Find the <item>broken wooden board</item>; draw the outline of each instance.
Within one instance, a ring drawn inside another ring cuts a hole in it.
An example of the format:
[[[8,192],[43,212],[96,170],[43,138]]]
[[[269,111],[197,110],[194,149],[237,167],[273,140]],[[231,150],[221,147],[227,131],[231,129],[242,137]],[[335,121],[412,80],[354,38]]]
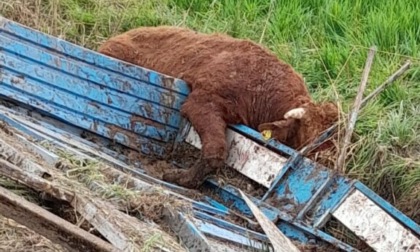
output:
[[[67,202],[71,204],[79,214],[89,222],[107,239],[116,247],[124,251],[130,251],[138,249],[142,247],[142,243],[154,235],[159,235],[162,241],[154,244],[155,248],[174,251],[185,251],[173,238],[161,231],[156,227],[142,222],[135,218],[127,215],[118,210],[112,205],[108,203],[92,197],[83,196],[81,191],[74,188],[74,193],[63,185],[58,186],[51,182],[37,176],[30,172],[21,170],[20,168],[4,160],[0,160],[0,175],[4,176],[21,183],[37,191],[44,192],[53,197]]]
[[[0,187],[0,214],[15,221],[20,224],[25,226],[33,230],[47,238],[53,242],[57,243],[69,250],[77,252],[80,251],[92,252],[101,251],[106,252],[110,251],[114,252],[121,251],[103,240],[88,232],[60,218],[39,206],[26,200],[19,196],[14,194],[2,187]]]
[[[376,251],[404,251],[411,252],[420,251],[420,239],[389,215],[382,209],[359,190],[354,190],[334,212],[332,215],[358,236],[365,240],[366,243]]]
[[[282,169],[287,161],[288,159],[278,154],[242,135],[228,128],[226,132],[227,136],[227,145],[229,150],[228,157],[226,161],[226,164],[249,178],[266,187],[269,189],[273,181]],[[200,137],[193,127],[191,127],[185,141],[190,144],[199,149],[202,147]]]
[[[180,219],[180,213],[185,213],[178,211],[172,211],[173,215],[165,219],[165,223],[173,224],[170,227],[181,240],[183,245],[187,247],[189,251],[205,251],[205,248],[211,249],[208,251],[214,251],[207,239],[207,236],[212,237],[214,229],[207,232],[209,228],[215,226],[212,221],[199,221],[195,215],[195,209],[193,215],[186,215]],[[76,159],[85,162],[89,160],[97,164],[98,160],[67,145],[54,145],[55,141],[49,142],[43,141],[37,138],[31,140],[26,136],[22,136],[20,131],[14,130],[14,135],[7,138],[9,143],[13,143],[18,148],[25,147],[32,151],[32,154],[41,154],[42,157],[49,156],[47,163],[59,169],[60,174],[65,174],[70,169],[77,168],[66,165],[55,153],[71,153],[77,156],[71,155],[71,160],[75,161]],[[127,186],[134,191],[149,191],[157,188],[159,194],[166,194],[174,199],[174,197],[188,204],[197,203],[186,197],[164,189],[158,188],[110,166],[105,163],[100,163],[97,168],[99,173],[106,178],[107,181],[112,181],[113,185]],[[243,251],[249,246],[254,247],[258,245],[258,241],[251,239],[245,235],[235,234],[234,227],[224,226],[223,230],[226,236],[222,237],[225,241],[218,244],[218,247],[226,245],[231,249]],[[87,186],[92,192],[100,194],[107,189],[106,184],[94,181],[90,181]],[[112,201],[113,206],[124,212],[127,210],[127,205],[135,206],[136,202],[129,202],[127,198],[124,202]],[[227,213],[221,213],[210,206],[197,205],[199,209],[205,209],[202,211],[209,211],[215,214],[229,214]],[[82,179],[81,182],[89,177],[82,178],[79,173],[78,179]],[[74,195],[68,195],[69,200]],[[174,204],[168,204],[167,209]],[[64,143],[68,143],[63,139]],[[11,149],[10,145],[7,149]],[[36,168],[33,172],[37,172]]]
[[[241,196],[251,210],[253,214],[266,234],[270,240],[272,245],[275,252],[299,252],[300,250],[280,231],[259,209],[240,189],[239,191]]]
[[[0,159],[0,174],[15,181],[19,182],[37,191],[44,192],[60,200],[63,200],[69,203],[89,222],[106,238],[117,248],[125,251],[129,251],[141,248],[143,243],[155,235],[161,236],[159,242],[155,242],[151,248],[174,251],[186,251],[175,240],[175,239],[162,231],[157,227],[150,224],[144,223],[133,217],[127,215],[117,209],[109,203],[96,198],[92,197],[74,186],[71,186],[67,183],[65,178],[60,178],[53,172],[45,172],[46,169],[39,170],[40,166],[33,163],[29,158],[23,157],[23,159],[9,159],[13,161],[19,160],[13,164],[3,159]],[[0,140],[1,145],[3,149],[8,149],[9,156],[18,156],[18,152],[2,140]],[[23,163],[27,165],[19,167],[17,167]],[[43,177],[49,178],[49,180],[44,179]]]

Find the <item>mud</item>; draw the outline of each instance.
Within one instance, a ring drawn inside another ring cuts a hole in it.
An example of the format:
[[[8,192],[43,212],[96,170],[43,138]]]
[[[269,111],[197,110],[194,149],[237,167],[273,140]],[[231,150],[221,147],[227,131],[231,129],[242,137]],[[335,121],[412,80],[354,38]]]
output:
[[[367,245],[367,243],[360,239],[355,235],[354,236],[353,232],[346,228],[346,227],[333,217],[332,218],[326,225],[322,230],[330,234],[337,239],[344,242],[357,249],[361,252],[373,252],[376,250],[374,250]]]
[[[141,167],[145,170],[146,174],[158,179],[162,179],[163,175],[177,169],[182,169],[182,170],[191,168],[200,158],[200,150],[188,144],[183,144],[177,147],[176,152],[170,155],[165,159],[151,158],[142,154],[138,151],[127,149],[122,150],[120,153],[129,157],[130,164],[140,161],[141,163]],[[214,178],[221,186],[226,185],[230,185],[238,188],[250,195],[256,197],[262,197],[266,191],[265,187],[261,185],[230,167],[225,166],[217,171],[211,178]],[[205,194],[200,186],[197,191]]]
[[[131,162],[141,162],[141,166],[147,174],[157,179],[161,179],[165,173],[179,169],[187,169],[197,161],[200,157],[200,150],[188,144],[183,144],[177,147],[177,152],[169,156],[167,160],[150,158],[134,150],[116,148],[121,150],[121,154],[123,154],[130,157]],[[230,185],[239,188],[249,195],[256,197],[262,197],[267,189],[231,168],[225,167],[215,174],[212,178],[216,180],[221,186]],[[145,195],[146,199],[139,199],[139,203],[143,202],[150,203],[150,207],[143,203],[137,208],[148,218],[150,218],[159,223],[161,218],[162,210],[158,203],[168,199],[156,198],[151,195]],[[223,204],[222,200],[205,186],[203,185],[185,195],[191,199],[200,200],[205,196],[209,196]],[[258,226],[248,224],[250,223],[239,215],[230,215],[226,217],[219,217],[237,225],[245,227],[258,232],[262,232],[262,229]],[[127,188],[131,188],[130,183],[126,183]],[[135,204],[129,209],[136,209]],[[134,214],[137,212],[129,210]],[[251,221],[256,222],[256,220]]]
[[[4,131],[7,134],[13,136],[13,131],[9,126],[8,124],[2,121],[0,121],[0,130]]]
[[[165,211],[168,208],[180,210],[187,215],[189,212],[189,207],[183,204],[179,201],[168,195],[163,195],[162,193],[154,191],[146,191],[142,192],[134,198],[131,199],[128,203],[128,210],[130,214],[135,216],[142,220],[151,220],[162,227],[167,232],[171,232],[169,227],[164,223]]]
[[[216,177],[219,183],[231,185],[240,189],[249,195],[253,196],[254,197],[262,197],[265,193],[268,190],[263,186],[261,185],[232,168],[227,167],[224,169],[220,169]]]
[[[298,249],[302,252],[336,252],[338,251],[337,248],[332,245],[328,244],[322,245],[303,245],[299,243],[295,242],[293,242]]]

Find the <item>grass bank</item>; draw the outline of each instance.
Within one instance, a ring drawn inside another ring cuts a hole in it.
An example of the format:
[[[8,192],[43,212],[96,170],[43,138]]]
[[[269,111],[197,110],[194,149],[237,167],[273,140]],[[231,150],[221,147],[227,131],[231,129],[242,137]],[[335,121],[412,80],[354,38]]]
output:
[[[317,100],[334,99],[341,104],[343,111],[347,112],[356,94],[368,47],[374,44],[378,47],[366,93],[370,92],[382,82],[407,59],[411,59],[414,65],[405,78],[395,83],[368,105],[358,119],[352,148],[347,161],[347,174],[359,179],[411,217],[420,223],[420,75],[419,71],[420,49],[420,0],[384,0],[372,1],[350,0],[335,1],[331,0],[291,0],[287,1],[243,0],[206,1],[202,0],[7,0],[0,0],[0,15],[89,48],[94,49],[108,37],[138,26],[171,25],[186,26],[202,32],[225,32],[235,37],[252,39],[267,46],[281,58],[295,67],[305,78],[308,86]]]

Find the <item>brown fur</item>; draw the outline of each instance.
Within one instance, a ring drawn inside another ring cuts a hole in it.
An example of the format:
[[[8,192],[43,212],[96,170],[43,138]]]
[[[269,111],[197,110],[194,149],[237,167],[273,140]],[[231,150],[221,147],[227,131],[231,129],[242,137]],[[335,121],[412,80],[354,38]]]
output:
[[[307,143],[328,127],[337,117],[337,110],[334,104],[317,105],[312,102],[308,91],[301,76],[294,71],[292,67],[281,61],[272,53],[256,43],[246,40],[235,39],[226,35],[198,33],[184,28],[162,26],[160,27],[146,27],[134,29],[110,39],[99,48],[99,52],[109,56],[185,80],[192,90],[182,107],[182,114],[189,120],[200,136],[203,145],[202,152],[204,163],[200,164],[206,168],[195,168],[187,172],[179,171],[174,175],[168,175],[163,179],[189,187],[194,187],[200,184],[206,175],[213,172],[215,167],[221,167],[227,156],[225,131],[227,124],[244,124],[255,129],[271,129],[278,140],[293,148],[298,148]],[[284,114],[291,109],[303,106],[308,109],[304,119],[299,120],[293,119],[283,120]]]

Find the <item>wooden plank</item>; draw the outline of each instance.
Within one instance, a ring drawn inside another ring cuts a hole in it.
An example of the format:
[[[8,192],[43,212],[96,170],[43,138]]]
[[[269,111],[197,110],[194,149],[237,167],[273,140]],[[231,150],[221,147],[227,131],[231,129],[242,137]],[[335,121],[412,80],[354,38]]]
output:
[[[276,177],[284,166],[287,161],[287,159],[250,139],[230,129],[227,129],[227,143],[229,150],[227,161],[226,160],[227,165],[233,168],[249,178],[266,187],[269,188]],[[185,141],[199,149],[202,147],[200,138],[196,131],[191,127]]]
[[[259,209],[240,189],[239,191],[242,197],[250,209],[264,231],[270,240],[275,252],[299,252],[300,250],[280,231]]]
[[[180,213],[176,211],[165,220],[171,228],[181,239],[190,251],[201,250],[209,246],[204,236],[199,232],[202,231],[211,236],[223,233],[222,239],[236,242],[240,241],[245,244],[255,246],[259,243],[253,237],[249,237],[249,232],[244,236],[238,236],[237,233],[246,232],[248,231],[231,229],[218,219],[212,221],[223,228],[218,228],[213,224],[204,222],[200,224],[200,228],[196,228],[193,221],[198,221],[197,211],[194,211],[195,218],[191,220],[185,216],[179,219]],[[45,136],[55,148],[49,150],[55,151],[57,148],[63,151],[75,154],[79,159],[94,159],[74,149],[68,145],[70,144],[77,148],[93,154],[99,157],[107,157],[107,155],[99,151],[97,146],[93,144],[86,145],[75,138],[63,132],[51,132],[51,126],[47,127],[38,124],[38,121],[28,121],[22,118],[22,114],[18,116],[15,112],[8,110],[4,111],[0,106],[0,111],[3,111],[9,117],[14,118],[9,120],[19,122],[26,126],[32,127],[54,137],[58,142]],[[110,180],[123,185],[129,185],[138,190],[147,190],[151,185],[103,164],[98,170]],[[202,203],[196,202],[182,195],[169,191],[164,191],[161,193],[167,193],[181,200],[191,203],[200,210],[209,211],[214,214],[228,214],[228,212],[218,212],[210,206],[206,206]],[[100,183],[90,183],[89,188],[93,191],[103,192],[104,188]],[[33,148],[37,154],[39,150],[41,153],[48,152],[48,154],[54,154],[49,151]],[[111,156],[106,159],[112,163],[117,164]],[[125,204],[117,207],[124,211],[126,207]],[[56,144],[63,142],[58,147]],[[20,136],[15,133],[14,137]],[[26,145],[27,140],[23,141]],[[130,168],[124,165],[128,170]],[[121,165],[119,161],[117,165]]]
[[[213,251],[211,248],[207,239],[194,224],[190,219],[183,214],[179,212],[171,211],[169,208],[165,207],[164,212],[164,220],[168,225],[172,231],[174,231],[188,249],[189,252],[208,252]]]
[[[20,166],[25,170],[33,172],[36,175],[42,177],[46,172],[47,174],[47,170],[38,165],[39,164],[34,163],[27,159],[27,158],[24,154],[17,150],[0,138],[0,159],[6,160],[12,164]]]
[[[21,183],[37,191],[44,192],[55,198],[69,202],[75,210],[79,213],[89,222],[113,245],[117,248],[126,251],[139,250],[142,246],[142,242],[154,235],[158,234],[162,238],[153,246],[156,248],[174,251],[185,251],[173,238],[160,230],[133,217],[126,215],[109,203],[97,199],[85,197],[82,191],[72,188],[75,192],[71,192],[65,185],[64,181],[61,181],[60,186],[42,178],[33,173],[23,170],[7,161],[0,159],[0,175]],[[49,173],[50,180],[58,179]],[[36,168],[32,169],[36,171]]]
[[[340,171],[344,174],[346,171],[345,160],[347,157],[346,152],[347,154],[347,148],[350,143],[351,137],[353,133],[359,112],[361,106],[363,94],[365,90],[367,83],[374,56],[377,50],[376,45],[370,48],[363,73],[362,74],[361,82],[358,89],[355,100],[353,104],[349,119],[343,140],[341,141],[337,161],[335,164],[335,170]]]
[[[92,143],[88,145],[81,142],[75,137],[69,134],[62,134],[53,131],[43,125],[39,125],[37,121],[33,122],[29,119],[20,115],[19,116],[9,111],[3,111],[0,105],[0,115],[4,114],[8,121],[15,126],[19,125],[26,133],[31,132],[35,132],[37,138],[40,139],[49,141],[54,147],[77,156],[81,158],[85,158],[91,160],[95,160],[95,158],[83,153],[89,153],[101,160],[106,161],[114,165],[118,170],[141,179],[136,181],[149,185],[152,184],[158,184],[170,188],[171,190],[166,192],[173,194],[181,193],[189,196],[192,191],[163,181],[142,173],[135,169],[107,154],[100,151],[100,148],[96,145]]]
[[[347,197],[344,202],[331,214],[336,218],[365,242],[376,251],[399,251],[414,252],[420,251],[420,239],[413,234],[409,229],[403,226],[357,189],[352,194]]]
[[[35,144],[24,137],[20,135],[16,134],[14,134],[14,135],[19,142],[29,150],[34,153],[38,154],[43,160],[45,162],[49,165],[54,166],[57,161],[58,163],[59,157],[59,156]]]
[[[84,230],[75,226],[51,213],[37,205],[27,201],[21,197],[14,194],[2,187],[0,187],[0,214],[19,223],[40,234],[52,241],[61,245],[70,251],[90,251],[94,252],[99,251],[121,251],[107,242]]]

